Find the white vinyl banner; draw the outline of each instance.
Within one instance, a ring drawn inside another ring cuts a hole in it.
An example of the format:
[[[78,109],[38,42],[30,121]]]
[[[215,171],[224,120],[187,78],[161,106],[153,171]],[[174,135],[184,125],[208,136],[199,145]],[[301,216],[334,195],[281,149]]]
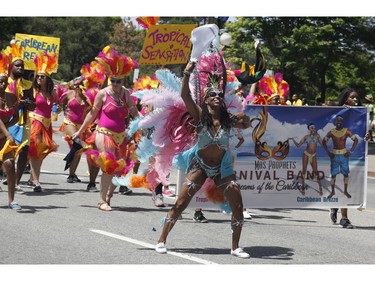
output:
[[[250,105],[245,107],[245,113],[252,119],[252,126],[245,130],[240,131],[246,141],[237,149],[237,155],[234,161],[234,168],[239,185],[240,183],[244,207],[249,208],[329,208],[334,207],[365,208],[367,188],[367,144],[364,140],[368,125],[368,115],[366,107],[354,107],[350,108],[338,107],[294,106],[276,106]],[[211,202],[203,190],[196,194],[189,206],[191,208],[218,209],[219,205]],[[179,190],[184,178],[183,173],[179,172],[178,180]]]

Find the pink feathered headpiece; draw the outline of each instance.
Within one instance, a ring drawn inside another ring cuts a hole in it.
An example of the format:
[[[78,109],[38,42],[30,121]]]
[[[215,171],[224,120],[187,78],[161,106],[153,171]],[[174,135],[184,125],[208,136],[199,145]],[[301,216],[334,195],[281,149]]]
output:
[[[225,93],[225,90],[227,82],[227,68],[224,61],[222,54],[216,51],[210,53],[202,55],[198,60],[196,68],[192,77],[192,79],[194,82],[194,93],[196,97],[197,103],[201,103],[210,89],[218,90]]]

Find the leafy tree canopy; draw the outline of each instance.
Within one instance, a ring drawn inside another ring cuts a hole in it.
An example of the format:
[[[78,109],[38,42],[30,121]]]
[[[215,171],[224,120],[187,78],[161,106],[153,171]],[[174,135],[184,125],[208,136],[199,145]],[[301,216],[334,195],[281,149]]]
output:
[[[367,93],[372,93],[375,85],[375,80],[372,74],[374,69],[374,36],[374,19],[363,17],[240,17],[237,21],[229,23],[225,26],[233,37],[233,43],[226,50],[226,59],[238,64],[244,61],[251,63],[254,56],[253,44],[255,39],[260,39],[262,43],[261,48],[266,56],[268,68],[284,73],[284,79],[290,84],[290,95],[296,93],[311,100],[317,97],[336,99],[339,93],[343,88],[352,87],[359,91],[362,98]]]

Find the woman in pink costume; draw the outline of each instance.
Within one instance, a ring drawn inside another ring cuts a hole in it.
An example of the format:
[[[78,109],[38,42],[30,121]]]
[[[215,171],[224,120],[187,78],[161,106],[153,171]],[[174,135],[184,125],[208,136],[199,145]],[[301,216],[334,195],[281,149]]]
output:
[[[18,147],[15,143],[13,138],[7,128],[17,123],[19,118],[18,111],[18,100],[16,95],[6,92],[6,90],[8,83],[7,69],[9,64],[9,57],[2,53],[0,53],[0,163],[1,167],[7,176],[8,194],[8,206],[10,209],[21,210],[21,206],[14,201],[15,189],[15,151]]]
[[[89,111],[91,107],[87,97],[85,96],[80,88],[79,84],[74,84],[72,88],[63,94],[59,97],[59,101],[60,107],[66,106],[66,111],[62,126],[60,127],[60,131],[63,131],[65,135],[69,137],[67,140],[70,147],[72,146],[72,142],[70,136],[74,133],[78,131],[84,120],[87,112]],[[81,157],[81,153],[76,152],[69,169],[69,175],[67,179],[67,183],[82,182],[76,175],[76,170],[80,161]]]
[[[100,200],[98,204],[99,209],[105,211],[111,211],[110,200],[116,187],[112,182],[112,177],[122,175],[133,167],[134,163],[130,158],[130,152],[128,149],[125,129],[128,122],[129,114],[133,117],[137,117],[139,113],[130,95],[130,91],[123,86],[125,78],[137,64],[132,59],[125,56],[121,56],[117,51],[108,46],[103,49],[96,59],[104,66],[110,78],[111,84],[98,92],[92,108],[86,117],[81,127],[76,133],[72,135],[72,139],[82,136],[88,125],[98,118],[96,129],[90,138],[86,139],[86,142],[93,145],[94,149],[86,151],[87,158],[95,165],[99,166],[103,172],[100,184]]]
[[[45,52],[41,52],[35,57],[34,62],[36,66],[35,76],[33,82],[34,95],[36,107],[34,111],[30,112],[29,115],[31,122],[30,143],[28,157],[29,155],[31,170],[31,180],[34,185],[34,192],[43,192],[39,180],[42,163],[45,157],[50,153],[57,150],[57,146],[52,137],[53,129],[52,131],[51,116],[52,108],[53,104],[58,102],[57,94],[54,90],[54,84],[50,76],[52,72],[57,69],[57,59],[56,55],[52,56]]]
[[[94,102],[95,97],[99,90],[105,79],[105,70],[98,62],[94,61],[89,64],[83,65],[81,69],[81,78],[76,82],[74,84],[70,90],[65,91],[62,89],[58,91],[59,101],[60,107],[66,106],[66,112],[63,123],[60,128],[66,135],[65,139],[71,148],[73,144],[71,137],[82,125],[88,112],[89,112]],[[67,183],[82,182],[75,173],[81,158],[82,153],[86,149],[82,149],[76,152],[73,160],[69,168],[69,175],[67,179]],[[98,191],[95,182],[99,171],[98,167],[91,165],[88,160],[88,165],[90,178],[86,190],[95,192]],[[82,137],[82,141],[90,137],[92,133],[89,125]],[[85,148],[85,144],[81,142],[80,144]]]

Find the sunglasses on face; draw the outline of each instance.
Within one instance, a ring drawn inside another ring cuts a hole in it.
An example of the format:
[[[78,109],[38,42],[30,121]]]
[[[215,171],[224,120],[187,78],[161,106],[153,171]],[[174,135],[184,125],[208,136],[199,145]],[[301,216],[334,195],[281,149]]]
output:
[[[124,81],[121,79],[110,79],[111,83],[114,84],[120,84]]]
[[[221,98],[224,98],[224,94],[222,92],[212,91],[208,93],[208,97],[215,97],[217,96]]]
[[[45,77],[44,75],[36,75],[36,78],[39,79],[43,80]]]

